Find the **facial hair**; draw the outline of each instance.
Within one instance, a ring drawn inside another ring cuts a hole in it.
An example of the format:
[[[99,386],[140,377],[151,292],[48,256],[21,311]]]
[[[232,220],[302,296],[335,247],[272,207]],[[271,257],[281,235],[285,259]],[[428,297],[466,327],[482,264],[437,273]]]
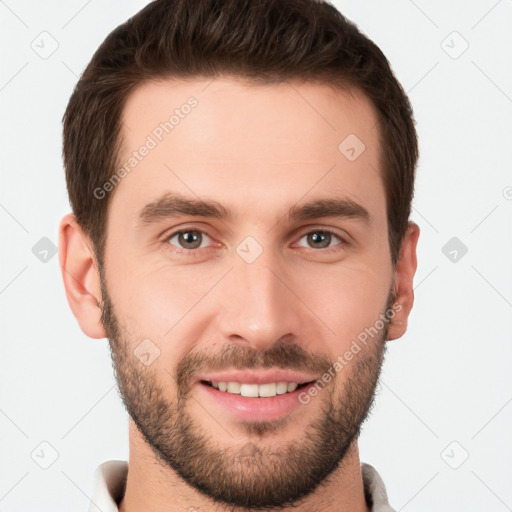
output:
[[[133,349],[140,341],[123,329],[114,310],[105,282],[102,277],[102,321],[109,339],[115,376],[123,402],[131,418],[160,463],[176,472],[185,482],[216,503],[248,510],[274,509],[279,510],[295,505],[325,482],[332,473],[342,467],[343,460],[349,448],[359,435],[361,427],[371,409],[384,357],[388,327],[387,321],[379,334],[358,353],[313,400],[321,400],[321,413],[311,419],[300,438],[285,443],[277,449],[261,446],[253,436],[277,435],[288,418],[270,422],[244,422],[239,428],[253,439],[241,448],[215,446],[205,425],[191,416],[187,407],[195,402],[191,392],[193,378],[199,370],[217,370],[229,368],[276,368],[313,371],[321,376],[333,366],[333,361],[323,354],[310,354],[297,344],[277,343],[265,352],[238,345],[226,345],[221,352],[213,356],[200,353],[189,353],[180,360],[173,375],[169,372],[159,376],[151,366],[145,366],[134,356]],[[172,384],[173,376],[177,390],[175,396],[169,396],[170,385],[164,388],[163,381]],[[394,298],[390,292],[386,311],[390,310]],[[308,414],[308,405],[304,405],[304,414]]]

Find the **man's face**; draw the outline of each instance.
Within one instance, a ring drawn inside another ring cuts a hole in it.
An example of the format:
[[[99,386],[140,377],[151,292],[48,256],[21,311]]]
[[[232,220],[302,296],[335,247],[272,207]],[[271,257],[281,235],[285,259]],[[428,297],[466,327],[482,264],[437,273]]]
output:
[[[311,492],[336,469],[355,439],[371,403],[384,352],[387,324],[378,319],[392,307],[393,270],[389,251],[385,193],[380,172],[377,118],[369,102],[359,92],[336,92],[326,86],[296,83],[254,87],[226,78],[209,81],[165,81],[142,85],[128,100],[124,112],[122,164],[138,151],[138,162],[117,185],[109,209],[103,273],[103,320],[111,344],[118,382],[130,416],[161,461],[197,489],[216,500],[244,507],[277,507],[292,503]],[[170,193],[192,200],[215,201],[231,212],[231,217],[174,212]],[[302,217],[287,212],[318,200],[339,200],[337,215],[310,207]],[[181,109],[168,133],[160,126],[192,96],[197,100],[194,107]]]

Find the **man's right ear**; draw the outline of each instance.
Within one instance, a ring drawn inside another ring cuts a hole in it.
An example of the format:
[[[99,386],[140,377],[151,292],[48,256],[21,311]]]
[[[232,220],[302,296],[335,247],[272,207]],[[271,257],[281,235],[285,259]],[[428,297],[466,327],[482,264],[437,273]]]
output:
[[[61,221],[59,227],[59,260],[67,299],[72,311],[84,333],[88,336],[95,339],[106,338],[106,333],[101,321],[101,293],[99,272],[96,257],[89,238],[79,226],[73,214],[67,214]]]

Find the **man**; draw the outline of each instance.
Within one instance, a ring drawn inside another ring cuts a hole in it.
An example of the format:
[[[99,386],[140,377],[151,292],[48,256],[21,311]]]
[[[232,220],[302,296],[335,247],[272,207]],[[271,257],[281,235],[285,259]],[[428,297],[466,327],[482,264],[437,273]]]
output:
[[[109,461],[97,468],[90,510],[140,512],[276,510],[327,511],[391,511],[383,482],[374,468],[359,461],[357,441],[360,428],[370,409],[388,341],[403,336],[412,306],[418,227],[409,220],[418,150],[411,105],[380,50],[328,3],[309,0],[230,0],[224,1],[156,0],[111,33],[97,51],[77,85],[64,116],[64,161],[72,212],[61,221],[59,254],[68,301],[85,335],[109,339],[117,381],[130,418],[130,461]]]

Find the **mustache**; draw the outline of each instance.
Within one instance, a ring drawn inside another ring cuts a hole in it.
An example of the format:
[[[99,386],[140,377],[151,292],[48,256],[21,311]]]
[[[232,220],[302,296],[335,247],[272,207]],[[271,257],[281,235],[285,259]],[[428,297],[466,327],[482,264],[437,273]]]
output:
[[[233,369],[275,368],[293,370],[306,370],[321,374],[326,373],[334,362],[325,354],[310,354],[300,345],[283,342],[272,346],[271,348],[264,352],[246,346],[230,344],[223,347],[219,353],[214,355],[201,353],[190,353],[184,356],[176,368],[176,381],[180,390],[184,393],[190,388],[190,383],[198,372],[202,370],[219,371]]]

